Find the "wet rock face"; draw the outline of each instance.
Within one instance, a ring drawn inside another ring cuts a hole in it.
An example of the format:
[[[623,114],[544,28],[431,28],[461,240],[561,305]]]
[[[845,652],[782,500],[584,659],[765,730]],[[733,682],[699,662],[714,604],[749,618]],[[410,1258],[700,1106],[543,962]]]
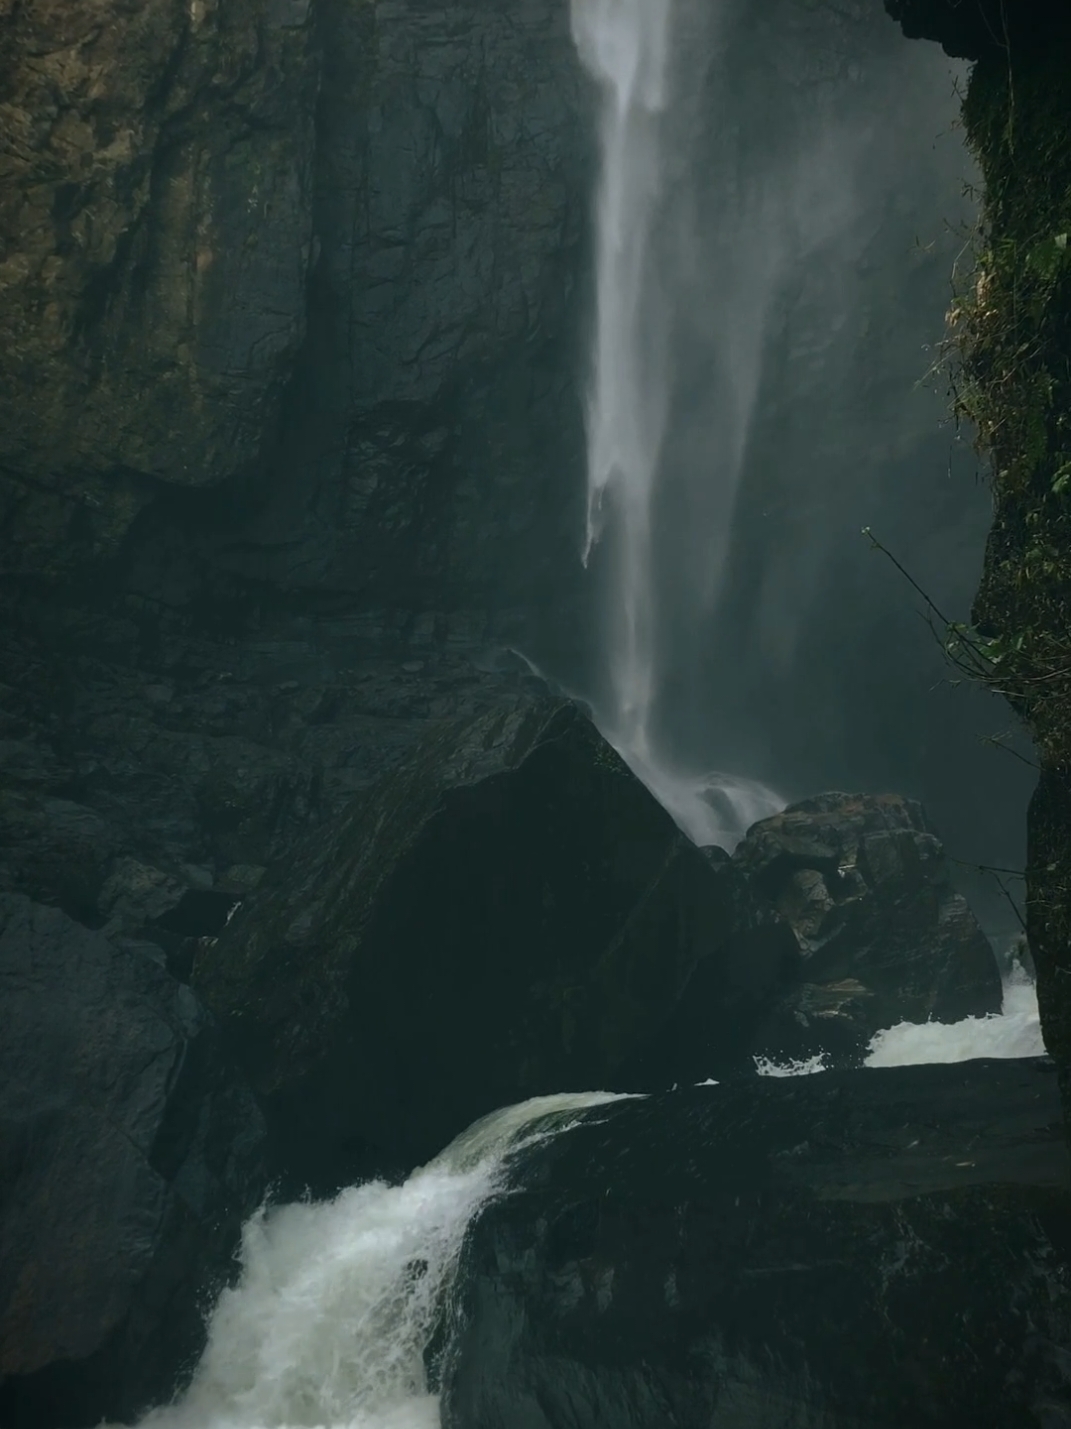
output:
[[[738,849],[733,862],[758,886],[795,933],[801,955],[797,979],[758,1034],[757,1048],[777,1058],[808,1058],[822,1051],[848,1066],[858,1059],[874,1032],[902,1020],[952,1022],[1001,1010],[1002,985],[990,945],[962,896],[952,886],[943,849],[918,803],[900,797],[828,794],[797,805],[755,827]]]
[[[659,1429],[668,1423],[724,1429],[903,1429],[1054,1429],[1071,1423],[1071,1378],[1066,1351],[1071,1304],[1067,1169],[1055,1075],[1039,1063],[867,1070],[695,1090],[600,1109],[579,1126],[518,1157],[510,1195],[481,1215],[470,1236],[457,1291],[461,1330],[445,1371],[443,1423],[451,1429],[525,1425],[526,1429]]]
[[[161,949],[149,943],[118,945],[74,923],[62,913],[15,895],[0,897],[0,1343],[0,1417],[6,1425],[81,1424],[133,1413],[151,1399],[166,1394],[178,1369],[200,1346],[202,1297],[227,1276],[241,1220],[254,1209],[264,1189],[263,1122],[253,1097],[221,1047],[218,1030],[189,989],[165,972]]]
[[[584,483],[577,294],[592,168],[584,99],[569,31],[568,5],[542,0],[519,7],[504,0],[355,5],[345,0],[317,0],[316,15],[324,68],[318,115],[313,221],[317,254],[307,293],[309,335],[281,414],[280,434],[258,510],[213,547],[213,559],[245,578],[284,587],[336,591],[444,631],[456,611],[479,623],[491,605],[505,622],[544,601],[558,601],[564,571],[576,567]]]
[[[544,0],[523,8],[461,0],[447,6],[350,4],[342,0],[153,1],[120,14],[99,0],[35,0],[0,13],[0,50],[7,134],[0,369],[5,573],[63,576],[88,567],[153,600],[189,602],[205,579],[204,560],[260,582],[366,593],[373,582],[379,601],[446,615],[443,581],[477,589],[476,610],[485,607],[489,574],[504,607],[518,598],[514,536],[538,520],[564,531],[581,496],[583,440],[575,378],[575,289],[589,175],[566,7]],[[202,489],[224,486],[222,509]]]
[[[23,892],[96,925],[120,916],[125,934],[139,935],[130,902],[104,890],[125,860],[192,892],[243,893],[301,837],[396,765],[431,721],[493,705],[501,683],[487,671],[534,613],[570,602],[583,495],[583,440],[572,324],[589,184],[587,143],[566,7],[555,2],[384,5],[274,0],[140,6],[121,22],[93,0],[35,1],[0,13],[0,61],[13,157],[0,218],[6,245],[0,335],[14,415],[3,418],[0,663],[0,888]]]
[[[380,1164],[412,1164],[431,1155],[479,1115],[539,1093],[612,1083],[628,1058],[664,1021],[697,962],[720,949],[734,914],[712,869],[582,715],[570,707],[545,701],[442,727],[410,761],[302,851],[275,896],[239,915],[197,961],[194,984],[231,1029],[283,1142],[286,1163],[345,1180],[347,1150],[381,1157]]]
[[[75,558],[111,552],[158,481],[196,486],[221,481],[252,461],[304,330],[304,288],[311,241],[311,182],[316,71],[309,0],[204,0],[115,5],[103,0],[30,0],[0,13],[4,79],[5,180],[0,219],[5,241],[0,319],[0,460],[5,470],[5,504],[19,540],[4,554],[4,570],[61,570]]]

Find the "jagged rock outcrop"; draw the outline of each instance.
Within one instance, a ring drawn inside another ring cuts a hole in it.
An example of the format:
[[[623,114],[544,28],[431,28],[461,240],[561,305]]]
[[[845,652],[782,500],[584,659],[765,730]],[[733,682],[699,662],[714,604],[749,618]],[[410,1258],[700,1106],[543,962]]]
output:
[[[148,943],[117,944],[83,928],[58,910],[5,895],[0,901],[0,1418],[10,1429],[41,1429],[42,1424],[96,1424],[104,1417],[129,1415],[168,1392],[178,1369],[200,1346],[204,1297],[228,1275],[241,1221],[255,1208],[265,1189],[264,1124],[252,1095],[221,1047],[218,1030],[190,990],[166,973],[160,948]]]
[[[193,983],[228,1027],[274,1124],[284,1165],[327,1187],[366,1165],[410,1165],[427,1158],[482,1113],[547,1091],[611,1084],[627,1060],[663,1023],[699,960],[719,962],[735,912],[714,870],[578,710],[548,699],[464,721],[445,722],[410,759],[333,826],[320,830],[277,880],[277,893],[241,912],[198,958]],[[754,1018],[755,1000],[733,1008],[733,1016]]]
[[[990,944],[962,895],[954,888],[941,844],[918,803],[896,796],[823,795],[803,802],[754,827],[733,860],[758,885],[795,932],[802,957],[796,984],[781,1000],[758,1035],[755,1050],[780,1060],[804,1060],[824,1052],[830,1064],[858,1062],[874,1032],[900,1021],[948,1023],[1001,1011],[1002,982]]]
[[[731,859],[717,858],[716,873],[735,898],[736,923],[720,960],[700,963],[656,1045],[645,1051],[640,1087],[683,1085],[752,1069],[755,1056],[784,1063],[824,1056],[826,1066],[858,1066],[874,1032],[901,1022],[952,1021],[1001,1011],[1002,985],[993,950],[966,902],[952,885],[943,849],[917,802],[897,796],[829,793],[801,802],[754,826]],[[746,989],[747,1016],[733,1015],[735,989]]]
[[[1071,1247],[1068,1242],[1068,1170],[1055,1077],[1044,1064],[1025,1062],[851,1072],[694,1090],[601,1108],[572,1129],[517,1155],[506,1196],[482,1214],[471,1232],[458,1282],[459,1331],[445,1367],[443,1423],[449,1428],[662,1429],[667,1424],[738,1429],[1057,1429],[1071,1423]]]

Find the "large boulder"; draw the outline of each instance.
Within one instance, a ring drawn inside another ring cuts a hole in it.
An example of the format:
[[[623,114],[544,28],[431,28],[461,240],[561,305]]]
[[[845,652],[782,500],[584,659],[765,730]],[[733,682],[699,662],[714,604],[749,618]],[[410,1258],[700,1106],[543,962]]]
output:
[[[457,1285],[457,1331],[446,1359],[443,1423],[449,1429],[659,1429],[671,1424],[712,1429],[1064,1429],[1071,1423],[1071,1256],[1067,1162],[1055,1076],[1047,1063],[1025,1062],[869,1070],[696,1089],[603,1107],[578,1125],[517,1155],[509,1176],[509,1193],[482,1215],[471,1232]]]
[[[231,1029],[280,1137],[282,1159],[323,1190],[372,1165],[412,1164],[434,1153],[480,1114],[539,1093],[615,1083],[629,1059],[665,1022],[699,960],[718,956],[737,913],[715,871],[578,709],[549,699],[523,701],[473,720],[444,722],[404,765],[313,841],[290,867],[268,873],[278,890],[250,904],[198,958],[194,983]],[[755,1014],[745,999],[732,1015]]]
[[[199,1345],[203,1296],[228,1273],[241,1222],[263,1194],[263,1120],[248,1089],[222,1052],[217,1029],[190,990],[167,974],[161,951],[149,943],[118,945],[51,909],[15,894],[0,896],[0,1422],[13,1429],[96,1424],[104,1416],[125,1416],[166,1395],[180,1367]]]
[[[1002,983],[990,944],[962,895],[954,889],[942,846],[917,802],[894,795],[865,796],[830,793],[800,803],[755,826],[734,854],[734,863],[794,930],[801,956],[797,978],[761,1028],[754,1050],[778,1059],[808,1059],[824,1052],[831,1063],[858,1063],[875,1031],[901,1022],[952,1022],[1001,1010]]]
[[[790,1064],[822,1057],[826,1066],[859,1066],[874,1032],[901,1022],[953,1021],[1000,1011],[1002,983],[990,944],[965,901],[952,885],[943,849],[918,803],[898,796],[827,793],[794,805],[754,826],[729,861],[718,849],[707,851],[734,916],[721,956],[698,964],[676,1008],[657,1039],[642,1052],[630,1088],[644,1090],[754,1072],[755,1058]]]

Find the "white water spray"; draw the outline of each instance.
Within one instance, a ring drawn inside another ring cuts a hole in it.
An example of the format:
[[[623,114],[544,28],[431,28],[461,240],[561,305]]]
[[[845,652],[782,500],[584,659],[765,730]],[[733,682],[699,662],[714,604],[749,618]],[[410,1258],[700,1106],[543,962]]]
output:
[[[874,1034],[867,1047],[866,1067],[894,1067],[911,1065],[959,1063],[975,1059],[1014,1059],[1044,1056],[1047,1051],[1042,1037],[1035,982],[1023,968],[1014,968],[1005,980],[1001,1013],[967,1017],[955,1023],[926,1022],[920,1023],[901,1022]],[[829,1071],[827,1056],[821,1053],[807,1059],[781,1061],[760,1055],[754,1058],[758,1075],[769,1077],[792,1077]]]
[[[671,81],[671,44],[674,0],[572,0],[572,30],[580,58],[600,87],[602,169],[597,206],[596,321],[588,415],[588,490],[585,565],[605,529],[612,528],[612,592],[607,634],[609,705],[600,721],[604,734],[696,843],[732,846],[752,823],[784,806],[777,794],[757,782],[719,773],[696,776],[674,770],[652,743],[651,718],[657,690],[656,599],[652,542],[652,512],[669,406],[669,308],[658,290],[658,270],[651,256],[667,167],[664,121]]]
[[[866,1066],[883,1067],[929,1063],[954,1063],[979,1058],[1009,1059],[1043,1056],[1047,1053],[1041,1030],[1035,983],[1025,971],[1017,969],[1006,979],[1001,1013],[967,1018],[953,1024],[903,1022],[875,1034],[869,1045]]]
[[[189,1388],[176,1404],[150,1413],[142,1424],[149,1429],[438,1429],[438,1402],[427,1383],[423,1352],[432,1338],[471,1218],[500,1190],[506,1156],[526,1143],[568,1129],[583,1111],[617,1099],[609,1093],[547,1095],[483,1118],[399,1187],[376,1181],[347,1189],[330,1202],[295,1204],[256,1214],[244,1228],[239,1283],[223,1292],[210,1319],[208,1343]]]
[[[581,59],[601,88],[602,173],[597,208],[596,313],[592,382],[588,414],[588,491],[585,563],[613,508],[621,541],[619,597],[611,640],[610,671],[620,736],[627,745],[643,749],[653,691],[651,503],[666,417],[665,347],[652,320],[650,247],[664,171],[660,122],[667,98],[670,0],[573,0],[573,33]]]

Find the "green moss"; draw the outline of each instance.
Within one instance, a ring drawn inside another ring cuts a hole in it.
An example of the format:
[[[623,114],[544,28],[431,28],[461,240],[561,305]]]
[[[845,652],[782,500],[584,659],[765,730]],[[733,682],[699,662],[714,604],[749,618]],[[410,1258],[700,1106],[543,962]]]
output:
[[[979,444],[993,462],[995,516],[984,577],[975,612],[988,679],[1006,694],[1028,723],[1047,765],[1071,768],[1071,399],[1071,68],[1064,53],[1032,54],[1015,65],[997,57],[978,63],[963,110],[968,136],[986,181],[984,213],[974,273],[949,314],[957,361],[953,392],[957,414],[975,426]]]
[[[964,111],[967,136],[982,169],[986,192],[975,271],[950,313],[955,364],[953,387],[956,412],[975,425],[979,447],[992,460],[994,519],[971,631],[953,632],[960,660],[1010,699],[1035,739],[1042,774],[1028,815],[1027,918],[1047,1043],[1061,1071],[1065,1104],[1071,1112],[1071,769],[1071,167],[1071,56],[1063,45],[1012,56],[992,56],[976,65]]]

